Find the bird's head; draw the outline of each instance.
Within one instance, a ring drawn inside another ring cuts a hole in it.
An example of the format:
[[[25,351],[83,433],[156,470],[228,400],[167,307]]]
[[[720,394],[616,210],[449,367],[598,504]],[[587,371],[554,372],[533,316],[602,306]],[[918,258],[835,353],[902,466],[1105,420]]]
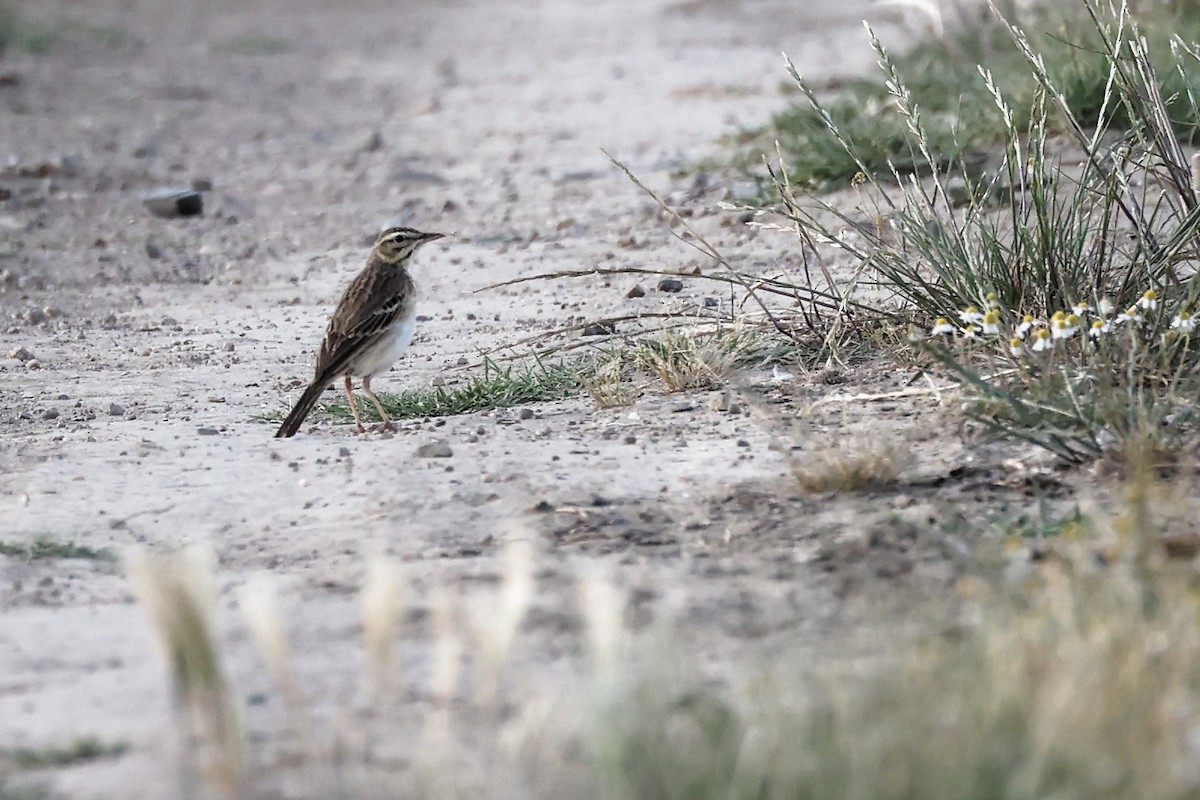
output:
[[[444,234],[423,232],[407,227],[389,227],[380,234],[373,247],[374,251],[384,262],[392,264],[402,263],[422,244],[442,238]]]

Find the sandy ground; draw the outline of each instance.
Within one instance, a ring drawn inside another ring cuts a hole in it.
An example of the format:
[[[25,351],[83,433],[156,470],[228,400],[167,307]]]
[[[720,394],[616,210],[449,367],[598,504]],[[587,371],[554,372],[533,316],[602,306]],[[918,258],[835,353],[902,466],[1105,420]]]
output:
[[[529,541],[537,554],[536,592],[513,659],[531,680],[512,688],[514,704],[550,691],[581,655],[578,576],[598,567],[629,602],[623,616],[633,630],[670,615],[694,663],[715,668],[731,653],[813,649],[888,605],[898,586],[937,597],[959,569],[962,545],[936,533],[937,504],[997,491],[985,481],[940,493],[930,488],[839,498],[803,495],[774,441],[815,452],[858,430],[896,438],[926,456],[915,468],[933,476],[976,457],[922,413],[933,401],[831,404],[800,414],[815,399],[897,388],[908,376],[867,369],[848,387],[798,377],[778,387],[780,417],[713,411],[706,393],[682,399],[650,392],[630,408],[599,410],[587,399],[403,424],[399,434],[358,436],[322,417],[293,440],[276,441],[257,414],[284,410],[306,382],[328,311],[380,225],[393,220],[452,235],[423,251],[415,270],[424,316],[411,352],[376,387],[395,389],[459,380],[484,350],[580,320],[655,308],[664,297],[624,298],[633,279],[533,283],[475,294],[481,286],[549,270],[620,266],[678,269],[712,265],[674,237],[652,204],[603,156],[602,147],[693,216],[738,265],[767,273],[789,267],[795,241],[737,224],[717,208],[731,177],[699,183],[688,165],[721,152],[718,138],[781,108],[782,50],[815,80],[867,70],[872,60],[859,24],[867,16],[897,44],[908,35],[899,18],[858,0],[832,4],[761,0],[545,2],[355,3],[335,12],[316,2],[39,2],[21,7],[62,27],[60,44],[46,55],[6,54],[0,61],[0,357],[23,347],[36,361],[0,360],[0,540],[13,544],[46,537],[119,553],[136,544],[160,553],[202,543],[217,556],[217,636],[256,757],[259,796],[331,796],[292,781],[277,751],[281,703],[238,610],[240,587],[267,574],[279,593],[307,701],[332,732],[355,730],[363,662],[357,593],[372,557],[397,563],[407,608],[405,729],[418,729],[432,702],[426,681],[438,638],[428,616],[444,605],[462,622],[462,657],[469,662],[502,576],[505,542]],[[0,557],[0,749],[63,747],[85,735],[129,745],[123,756],[72,767],[16,771],[13,786],[42,785],[65,797],[170,797],[180,792],[169,682],[144,610],[134,602],[118,561]],[[164,221],[142,208],[145,190],[210,180],[203,217]],[[415,458],[417,446],[444,439],[450,459]],[[712,286],[687,280],[682,299],[698,301]]]

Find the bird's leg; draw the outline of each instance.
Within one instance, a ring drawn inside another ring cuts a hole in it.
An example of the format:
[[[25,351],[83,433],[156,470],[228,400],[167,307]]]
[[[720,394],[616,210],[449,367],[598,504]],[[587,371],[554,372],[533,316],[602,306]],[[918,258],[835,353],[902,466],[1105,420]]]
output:
[[[344,388],[347,399],[355,420],[358,433],[364,433],[365,429],[362,424],[359,411],[357,407],[353,393],[351,376],[347,375],[344,379]]]
[[[380,402],[370,387],[370,377],[363,377],[362,384],[363,390],[368,396],[373,403],[383,422],[381,429],[387,431],[395,431],[397,428],[383,408]]]

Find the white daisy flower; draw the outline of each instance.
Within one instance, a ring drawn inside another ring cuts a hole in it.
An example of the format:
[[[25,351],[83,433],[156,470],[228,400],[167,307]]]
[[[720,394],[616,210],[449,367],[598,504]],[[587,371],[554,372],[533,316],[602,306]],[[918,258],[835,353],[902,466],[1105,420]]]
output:
[[[976,306],[969,306],[964,310],[959,312],[959,316],[961,321],[968,324],[972,323],[983,322],[984,315]]]
[[[1183,332],[1190,332],[1195,329],[1197,322],[1191,313],[1187,312],[1181,312],[1173,318],[1170,327],[1173,329],[1177,329]]]
[[[1078,317],[1083,317],[1085,313],[1094,311],[1092,306],[1084,302],[1077,302],[1072,304],[1072,313]]]
[[[1097,338],[1110,332],[1112,328],[1112,321],[1096,319],[1092,323],[1089,330],[1089,336],[1093,338]]]
[[[1054,341],[1049,330],[1045,328],[1038,328],[1033,335],[1033,344],[1030,346],[1033,351],[1038,352],[1053,349],[1054,345]]]
[[[993,308],[984,315],[982,321],[982,331],[984,334],[995,335],[1000,333],[999,323],[1000,321],[1000,313],[998,309]]]
[[[1123,312],[1119,313],[1116,317],[1116,322],[1120,323],[1131,322],[1141,322],[1143,318],[1137,306],[1133,306]]]
[[[1031,315],[1027,314],[1022,317],[1022,318],[1016,329],[1016,336],[1023,338],[1027,332],[1036,326],[1043,324]]]
[[[1009,351],[1011,356],[1019,356],[1023,354],[1024,348],[1023,340],[1018,337],[1012,337],[1009,342]]]
[[[930,332],[933,336],[944,334],[954,334],[957,330],[955,326],[949,322],[947,318],[943,317],[939,317],[935,321],[934,325]]]
[[[1137,306],[1147,310],[1152,310],[1158,307],[1158,296],[1154,289],[1149,289],[1144,292],[1142,296],[1137,302]]]

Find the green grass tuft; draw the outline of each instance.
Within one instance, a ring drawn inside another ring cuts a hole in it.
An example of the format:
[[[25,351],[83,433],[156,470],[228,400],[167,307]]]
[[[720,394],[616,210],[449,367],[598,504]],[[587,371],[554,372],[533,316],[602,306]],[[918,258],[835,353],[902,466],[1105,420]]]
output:
[[[86,737],[74,741],[66,747],[24,748],[15,748],[7,753],[19,769],[39,769],[49,767],[67,766],[99,760],[119,757],[128,751],[128,745],[122,742],[112,743],[105,743],[94,737]]]
[[[55,540],[47,536],[39,536],[31,542],[17,542],[0,540],[0,555],[33,560],[70,559],[99,560],[112,560],[113,556],[109,551],[76,544],[72,541],[64,542]]]

